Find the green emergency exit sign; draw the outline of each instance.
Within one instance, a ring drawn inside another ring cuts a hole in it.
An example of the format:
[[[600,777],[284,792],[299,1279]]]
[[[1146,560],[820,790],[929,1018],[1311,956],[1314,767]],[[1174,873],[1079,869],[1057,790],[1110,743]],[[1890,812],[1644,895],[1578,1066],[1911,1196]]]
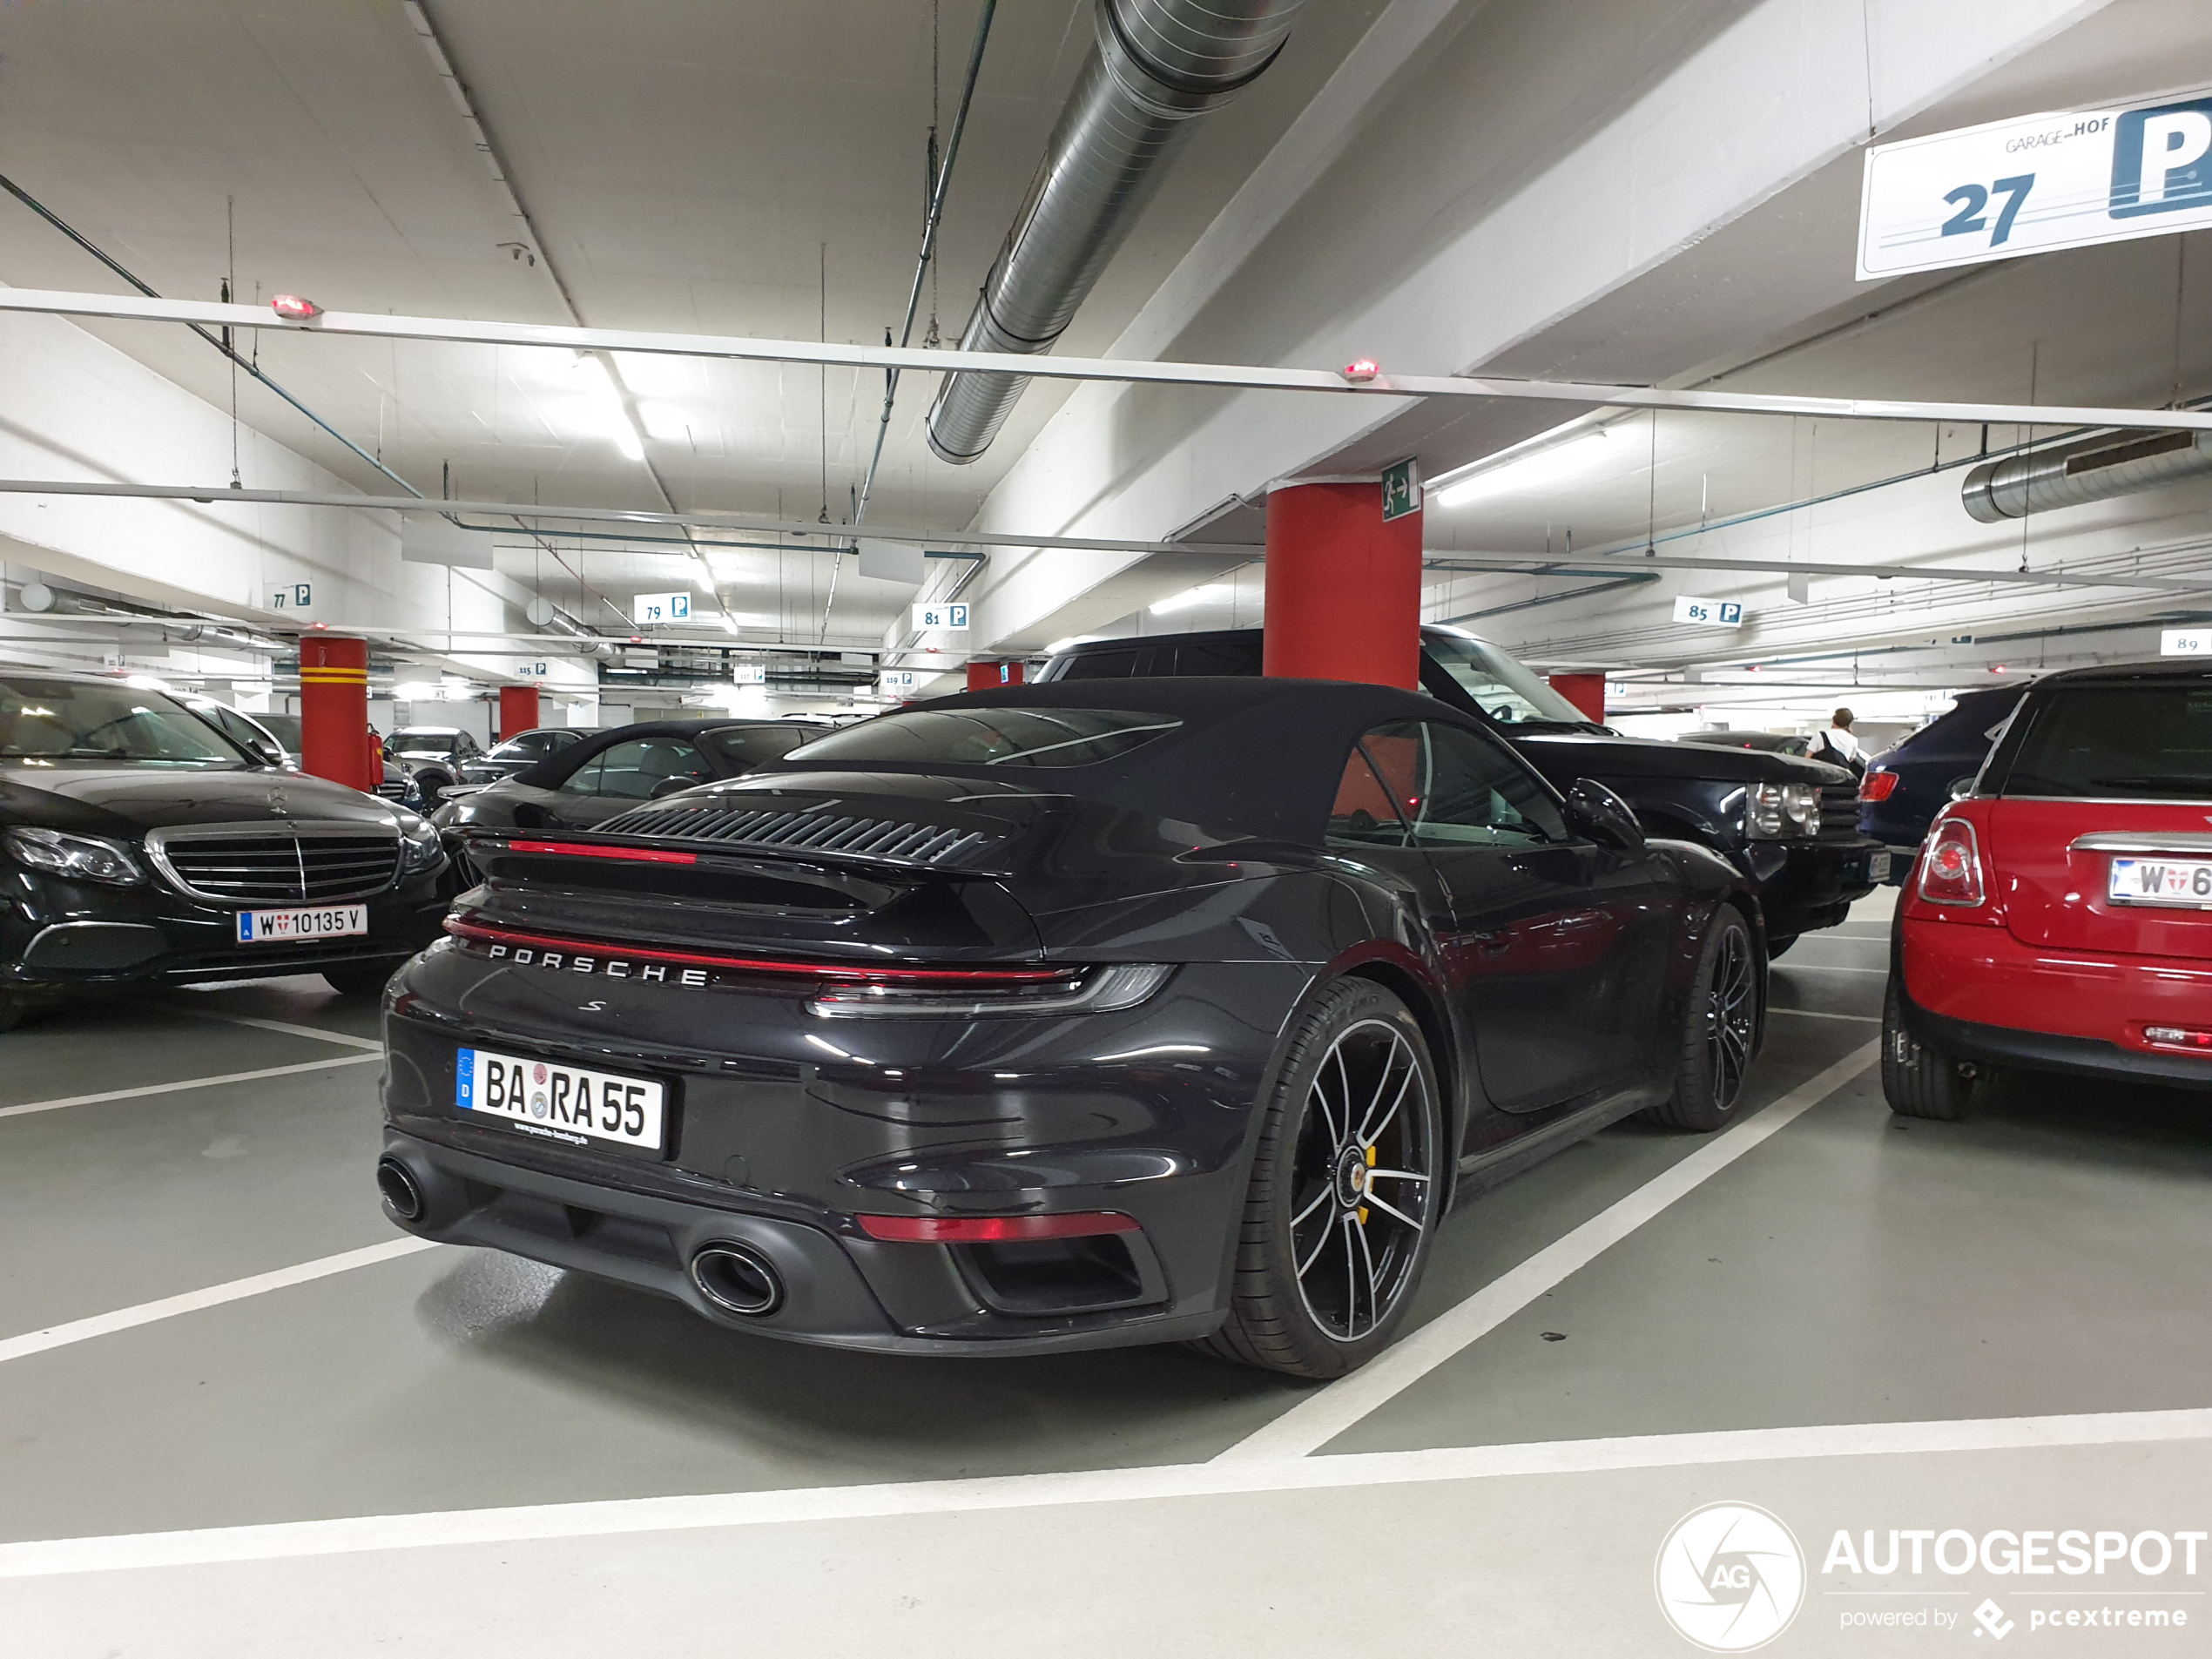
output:
[[[1386,523],[1419,512],[1422,504],[1416,459],[1409,458],[1384,470],[1381,475],[1382,520]]]

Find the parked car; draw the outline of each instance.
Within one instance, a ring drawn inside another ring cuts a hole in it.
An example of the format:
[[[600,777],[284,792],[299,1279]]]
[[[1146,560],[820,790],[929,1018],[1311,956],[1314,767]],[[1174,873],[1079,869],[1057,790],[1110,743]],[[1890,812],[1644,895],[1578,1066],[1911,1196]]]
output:
[[[435,831],[418,816],[334,783],[273,767],[171,698],[106,678],[0,669],[0,873],[9,900],[0,911],[0,1029],[44,1001],[119,987],[319,972],[341,994],[379,989],[397,963],[436,936],[445,907],[437,892],[446,863]]]
[[[1481,719],[1562,791],[1585,776],[1605,784],[1629,803],[1649,834],[1690,840],[1720,853],[1751,880],[1758,892],[1765,954],[1779,955],[1804,932],[1835,925],[1888,873],[1889,851],[1858,833],[1857,781],[1843,769],[1795,756],[1628,738],[1588,719],[1543,679],[1495,645],[1455,629],[1423,627],[1421,690]],[[1039,683],[1166,675],[1258,675],[1261,671],[1262,631],[1247,630],[1082,643],[1054,656],[1040,672]]]
[[[382,740],[388,790],[395,767],[403,781],[401,799],[409,806],[426,813],[435,810],[446,789],[460,781],[462,767],[483,752],[471,734],[456,727],[415,726],[397,729]]]
[[[1803,735],[1722,728],[1707,728],[1680,733],[1678,741],[1739,748],[1802,757],[1809,756],[1812,741]]]
[[[723,1324],[848,1348],[974,1355],[1190,1339],[1230,1359],[1317,1378],[1351,1371],[1392,1339],[1452,1201],[1631,1113],[1701,1131],[1731,1121],[1763,1028],[1750,882],[1706,848],[1647,839],[1612,792],[1584,781],[1562,797],[1482,722],[1431,698],[1384,686],[1260,679],[1081,681],[950,697],[834,732],[746,776],[644,804],[583,834],[484,833],[471,843],[484,877],[387,998],[386,1139],[377,1176],[391,1218],[421,1237],[491,1246],[661,1292]]]
[[[1998,733],[2027,688],[2026,683],[1967,691],[1959,695],[1952,709],[1924,725],[1887,750],[1871,758],[1859,790],[1861,832],[1888,845],[1892,853],[1890,880],[1901,885],[1908,879],[1914,858],[1935,816],[1957,792],[1970,786]]]
[[[545,727],[531,729],[505,738],[488,752],[462,763],[459,770],[459,783],[466,785],[489,784],[513,776],[556,754],[592,733],[580,728]]]
[[[434,816],[442,830],[458,832],[490,828],[553,829],[589,827],[646,800],[718,779],[735,777],[781,756],[828,728],[809,721],[738,721],[725,717],[698,720],[644,722],[596,732],[503,780],[457,796]]]
[[[296,714],[266,713],[251,716],[255,724],[269,733],[280,744],[291,765],[297,765],[303,752],[302,718]]]
[[[2053,673],[2027,689],[1966,796],[1939,810],[1897,914],[1885,1016],[1882,1077],[1892,1109],[1913,1116],[1957,1118],[1988,1069],[2013,1067],[2092,1077],[2212,1088],[2212,668],[2183,661]]]

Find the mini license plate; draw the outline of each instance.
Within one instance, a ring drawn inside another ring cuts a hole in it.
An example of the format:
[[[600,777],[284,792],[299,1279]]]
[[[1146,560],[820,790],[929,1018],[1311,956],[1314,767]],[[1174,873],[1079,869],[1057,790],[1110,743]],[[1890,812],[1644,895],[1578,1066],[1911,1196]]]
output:
[[[365,935],[368,931],[367,906],[353,905],[272,910],[253,910],[236,914],[236,939],[239,943],[300,942],[330,938]]]
[[[1868,859],[1867,879],[1877,884],[1885,883],[1888,879],[1892,866],[1892,855],[1888,848],[1881,848],[1870,853]]]
[[[512,1128],[539,1137],[574,1146],[604,1143],[658,1153],[664,1146],[664,1089],[658,1082],[590,1070],[476,1049],[461,1049],[456,1062],[456,1106],[461,1109],[506,1120]]]
[[[2212,860],[2142,857],[2114,857],[2109,868],[2107,898],[2112,903],[2194,908],[2212,908]]]

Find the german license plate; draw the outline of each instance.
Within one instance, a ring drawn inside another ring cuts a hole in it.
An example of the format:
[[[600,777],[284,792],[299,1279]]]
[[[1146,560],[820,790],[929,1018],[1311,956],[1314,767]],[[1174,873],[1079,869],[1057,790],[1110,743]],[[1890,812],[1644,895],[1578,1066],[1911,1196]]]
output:
[[[1885,882],[1889,877],[1892,863],[1892,855],[1888,849],[1881,848],[1870,853],[1868,860],[1867,880],[1878,884]]]
[[[2212,860],[2114,857],[2109,868],[2107,897],[2112,903],[2212,909]]]
[[[368,932],[367,906],[356,904],[318,907],[246,911],[236,914],[236,936],[238,943],[273,943],[311,941],[322,939],[364,935]]]
[[[603,1073],[482,1049],[461,1049],[456,1069],[456,1105],[460,1109],[500,1118],[523,1133],[574,1146],[605,1143],[658,1153],[664,1146],[664,1086],[651,1080]]]

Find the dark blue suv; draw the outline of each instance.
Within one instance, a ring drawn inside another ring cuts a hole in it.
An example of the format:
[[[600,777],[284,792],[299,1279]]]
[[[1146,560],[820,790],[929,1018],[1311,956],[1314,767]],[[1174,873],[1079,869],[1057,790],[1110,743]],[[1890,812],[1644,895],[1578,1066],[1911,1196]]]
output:
[[[1996,731],[2009,716],[2028,686],[2024,683],[1960,693],[1952,709],[1871,759],[1860,789],[1860,833],[1887,844],[1892,852],[1888,880],[1902,886],[1935,814],[1951,799],[1953,786],[1973,778],[1989,752]]]

